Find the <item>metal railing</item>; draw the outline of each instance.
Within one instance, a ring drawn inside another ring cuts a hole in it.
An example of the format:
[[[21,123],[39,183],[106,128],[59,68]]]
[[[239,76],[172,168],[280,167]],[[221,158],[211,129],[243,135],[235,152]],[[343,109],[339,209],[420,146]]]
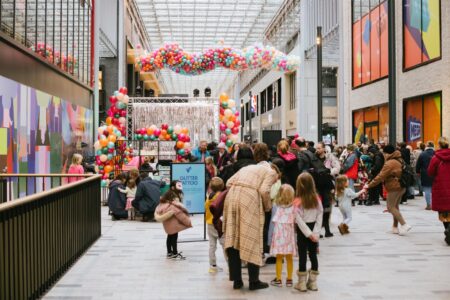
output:
[[[85,179],[2,204],[0,204],[0,299],[37,299],[50,288],[68,269],[101,235],[101,220],[100,193],[101,175],[92,175]]]
[[[17,199],[51,189],[68,183],[68,178],[85,178],[91,176],[90,174],[7,174],[0,174],[0,203],[2,203]]]

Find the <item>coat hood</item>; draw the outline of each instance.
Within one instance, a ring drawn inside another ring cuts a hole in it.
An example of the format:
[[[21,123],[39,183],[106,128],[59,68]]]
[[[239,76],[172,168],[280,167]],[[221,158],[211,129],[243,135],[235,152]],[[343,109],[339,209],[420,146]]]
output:
[[[394,159],[400,159],[402,158],[401,153],[399,150],[394,151],[392,154],[385,154],[385,157],[386,161]]]
[[[435,152],[436,157],[440,159],[439,160],[448,162],[449,160],[450,162],[450,149],[440,149]]]
[[[295,161],[297,159],[296,155],[290,152],[288,152],[284,154],[280,151],[278,151],[278,155],[284,160],[288,162]]]
[[[122,182],[118,180],[116,180],[112,181],[109,185],[110,190],[111,189],[118,186],[123,186],[123,183]]]

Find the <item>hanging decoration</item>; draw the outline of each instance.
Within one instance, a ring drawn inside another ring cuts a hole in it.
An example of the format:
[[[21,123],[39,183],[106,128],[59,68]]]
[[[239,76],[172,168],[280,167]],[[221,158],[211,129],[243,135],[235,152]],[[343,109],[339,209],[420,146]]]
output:
[[[291,72],[295,70],[299,67],[300,60],[297,56],[287,55],[270,46],[257,45],[248,47],[243,49],[238,49],[219,45],[218,47],[206,49],[203,52],[189,53],[185,51],[176,43],[167,44],[151,53],[142,55],[136,59],[136,68],[142,72],[153,72],[164,68],[168,68],[177,73],[185,75],[200,75],[213,70],[218,67],[239,71],[258,68],[271,69],[284,72]]]
[[[61,59],[61,55],[59,51],[55,51],[50,45],[42,42],[37,42],[36,48],[33,44],[30,48],[31,50],[44,58],[50,63],[54,63],[57,67],[58,66],[65,71],[73,75],[77,72],[78,68],[78,61],[73,55],[69,54],[67,56],[63,53]]]
[[[220,125],[219,123],[220,135],[220,141],[225,143],[229,151],[233,150],[231,146],[239,141],[239,128],[241,124],[239,118],[240,113],[237,109],[235,100],[231,99],[223,92],[220,96],[220,108],[219,117]]]
[[[125,128],[127,114],[126,109],[129,100],[126,87],[122,87],[117,91],[109,99],[111,106],[107,112],[106,125],[100,126],[98,129],[98,141],[95,142],[94,147],[96,151],[96,171],[100,174],[102,174],[102,180],[101,185],[104,187],[108,185],[111,172],[121,169],[121,164],[127,164],[131,159],[133,155],[133,150],[132,145],[128,145],[125,139],[126,127]]]
[[[156,125],[152,125],[147,128],[142,128],[135,130],[135,139],[139,140],[150,141],[174,141],[177,154],[177,161],[181,161],[182,158],[187,155],[191,152],[191,140],[188,129],[179,125],[171,126],[167,124],[162,124],[159,129]]]

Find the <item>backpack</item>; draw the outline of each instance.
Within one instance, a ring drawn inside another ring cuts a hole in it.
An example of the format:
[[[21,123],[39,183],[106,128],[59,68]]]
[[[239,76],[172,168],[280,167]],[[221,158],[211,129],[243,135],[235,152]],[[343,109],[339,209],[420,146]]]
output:
[[[415,175],[412,168],[403,161],[399,161],[402,165],[402,171],[401,175],[399,179],[399,184],[400,182],[401,187],[406,188],[410,187],[415,185]]]

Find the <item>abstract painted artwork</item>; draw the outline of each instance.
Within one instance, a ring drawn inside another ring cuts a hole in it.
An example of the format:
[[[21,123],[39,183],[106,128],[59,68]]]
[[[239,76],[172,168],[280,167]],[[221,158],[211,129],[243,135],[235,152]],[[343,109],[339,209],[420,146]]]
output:
[[[353,87],[355,88],[387,76],[388,72],[388,14],[387,1],[370,1],[371,9],[365,12],[361,0],[353,1],[353,9],[354,19],[352,31],[353,55],[352,63],[353,65]]]
[[[0,76],[0,171],[11,173],[66,173],[71,161],[71,157],[75,152],[87,155],[92,151],[93,131],[93,111],[83,106],[75,105],[70,102]]]
[[[404,42],[404,68],[408,69],[438,58],[441,56],[440,10],[440,0],[403,0],[403,6],[404,22],[403,26]]]

